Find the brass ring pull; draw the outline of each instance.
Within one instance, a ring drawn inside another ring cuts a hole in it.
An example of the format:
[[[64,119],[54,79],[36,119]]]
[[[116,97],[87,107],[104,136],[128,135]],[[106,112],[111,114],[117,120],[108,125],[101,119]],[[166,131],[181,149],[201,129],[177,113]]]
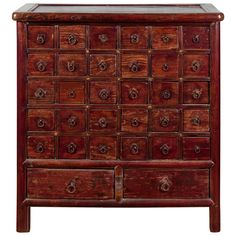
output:
[[[36,148],[36,152],[39,153],[44,153],[45,150],[44,145],[44,144],[40,142],[41,143],[37,143]]]
[[[40,72],[42,72],[46,70],[46,64],[47,66],[46,62],[42,61],[40,61],[36,63],[37,70]]]
[[[102,154],[106,154],[108,152],[109,148],[106,146],[108,145],[102,144],[101,143],[98,147],[98,151]]]
[[[159,190],[162,192],[166,192],[170,191],[172,184],[172,183],[168,177],[163,177],[159,182]]]
[[[169,125],[169,117],[165,116],[161,117],[160,118],[160,125],[163,127],[168,127]]]
[[[194,151],[197,155],[198,154],[202,151],[201,150],[200,146],[196,145],[194,147]]]
[[[138,98],[138,94],[139,94],[138,90],[134,88],[131,88],[129,91],[129,99],[134,100]]]
[[[101,34],[97,37],[99,38],[100,42],[104,43],[108,41],[108,38],[106,34]]]
[[[163,144],[160,148],[161,153],[164,155],[168,155],[170,150],[170,148],[167,144]]]
[[[130,147],[130,150],[131,154],[135,155],[139,153],[139,148],[138,144],[134,143],[132,143]]]
[[[42,33],[39,33],[37,36],[37,44],[43,45],[44,44],[45,44],[46,35]]]
[[[73,61],[68,61],[67,64],[67,70],[70,72],[74,72],[76,68],[75,63],[75,61],[71,60]]]
[[[131,119],[131,126],[134,127],[138,127],[140,124],[140,122],[138,118],[135,118]]]
[[[198,126],[201,124],[201,120],[199,116],[197,116],[193,118],[192,119],[191,121],[193,125]]]
[[[76,92],[73,90],[69,90],[67,94],[68,98],[75,98],[76,96]]]
[[[108,66],[106,62],[105,61],[101,61],[98,65],[98,66],[101,71],[103,71],[107,70]]]
[[[46,95],[46,91],[44,89],[40,88],[38,88],[35,92],[34,94],[37,99],[41,99],[45,97]]]
[[[166,64],[163,64],[162,69],[165,73],[166,72],[170,69],[169,68],[168,64],[164,63]]]
[[[198,99],[201,97],[202,92],[203,91],[199,89],[195,89],[192,91],[192,95],[193,99],[197,100]]]
[[[68,39],[68,44],[71,45],[76,45],[78,42],[78,37],[77,36],[73,34],[69,34]]]
[[[110,91],[106,89],[101,89],[98,94],[98,95],[101,100],[107,100],[110,96]]]
[[[69,194],[72,194],[76,192],[77,190],[76,182],[73,180],[67,185],[66,190]]]
[[[139,42],[139,38],[138,34],[131,34],[130,39],[131,43],[138,43]]]
[[[172,94],[170,90],[166,89],[162,91],[161,92],[161,97],[166,100],[170,99],[172,96]]]
[[[192,39],[192,42],[196,44],[200,42],[200,35],[194,35]]]
[[[169,36],[165,35],[162,35],[161,38],[162,42],[165,43],[169,43],[170,39]]]
[[[102,128],[106,128],[108,124],[106,118],[105,117],[101,117],[98,121],[99,126]]]
[[[70,117],[69,117],[68,121],[67,121],[69,126],[71,127],[75,127],[77,125],[78,121],[77,117],[76,116],[72,116]]]
[[[139,71],[139,68],[138,63],[135,62],[131,64],[130,69],[131,72],[135,72],[134,73]]]
[[[37,126],[38,128],[42,128],[45,127],[46,123],[46,121],[44,119],[40,118],[37,120]]]
[[[67,151],[69,154],[73,154],[76,153],[77,149],[77,145],[72,142],[70,143],[65,147],[67,147]]]
[[[200,69],[201,65],[199,61],[195,60],[192,62],[191,68],[193,72],[198,72]]]

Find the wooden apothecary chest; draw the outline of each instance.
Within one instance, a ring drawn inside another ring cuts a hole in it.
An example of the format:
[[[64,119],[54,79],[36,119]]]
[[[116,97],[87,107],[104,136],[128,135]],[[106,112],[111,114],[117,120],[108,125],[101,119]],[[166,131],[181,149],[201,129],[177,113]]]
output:
[[[211,4],[187,5],[55,5],[27,4],[13,14],[13,19],[17,21],[18,70],[18,148],[17,152],[18,172],[17,227],[18,232],[29,231],[30,217],[30,206],[107,206],[120,207],[145,206],[149,207],[176,206],[204,206],[210,208],[210,231],[220,231],[220,202],[219,195],[220,146],[220,22],[224,16]]]

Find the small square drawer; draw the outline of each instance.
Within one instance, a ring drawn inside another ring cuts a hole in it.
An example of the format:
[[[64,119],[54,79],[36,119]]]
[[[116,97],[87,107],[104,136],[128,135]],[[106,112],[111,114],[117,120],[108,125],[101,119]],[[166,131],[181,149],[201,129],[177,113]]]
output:
[[[201,109],[187,110],[188,109],[184,110],[184,131],[195,132],[207,132],[210,130],[209,121],[209,109]]]
[[[85,101],[85,86],[84,82],[60,82],[59,85],[59,102],[65,104],[83,104]]]
[[[84,137],[74,136],[62,136],[60,137],[59,138],[59,159],[83,159],[86,157],[85,146],[85,139]]]
[[[30,25],[29,27],[28,25],[28,48],[53,48],[54,46],[54,26],[34,26]]]
[[[130,54],[126,53],[128,54],[122,54],[121,58],[122,64],[121,68],[122,72],[122,77],[130,78],[137,77],[147,77],[148,75],[148,59],[147,54],[133,54],[135,53]]]
[[[149,168],[130,168],[128,169],[124,169],[124,182],[123,180],[124,188],[123,193],[124,198],[129,198],[160,199],[200,199],[204,199],[209,198],[209,169],[177,169],[163,168],[159,169]]]
[[[92,169],[67,169],[27,168],[27,197],[35,199],[81,199],[85,200],[92,199],[98,200],[107,199],[114,199],[114,171],[105,169],[96,170]]]
[[[147,138],[143,137],[122,137],[122,149],[121,158],[124,160],[143,160],[147,159],[148,155],[147,140]]]
[[[28,123],[28,130],[31,131],[53,131],[55,127],[54,112],[53,110],[41,109],[29,109],[28,112],[28,119],[27,117]]]
[[[144,27],[140,26],[138,27],[122,27],[121,30],[121,47],[124,49],[147,49],[148,45],[148,27]]]
[[[169,78],[167,79],[173,78],[177,78],[178,76],[178,58],[177,54],[173,53],[157,53],[152,55],[152,74],[154,77],[163,78]]]
[[[152,131],[163,132],[174,132],[179,130],[179,111],[176,109],[153,109],[151,114],[152,124]]]
[[[135,133],[140,132],[147,132],[148,113],[149,112],[145,109],[137,108],[122,109],[122,118],[121,131],[127,132],[131,132]]]
[[[100,136],[92,136],[94,137],[90,137],[90,159],[95,160],[115,160],[117,157],[117,139],[116,137]]]
[[[152,44],[152,48],[155,49],[165,50],[168,49],[177,49],[178,47],[178,28],[176,27],[152,27],[151,36]]]
[[[60,48],[63,49],[84,49],[85,47],[85,26],[81,25],[72,25],[70,26],[59,26],[60,42]]]
[[[183,45],[185,49],[206,49],[210,48],[210,44],[209,27],[192,27],[186,26],[184,27],[183,28]]]
[[[90,48],[93,49],[116,49],[117,45],[117,31],[116,27],[112,26],[90,26],[89,34],[90,36]]]
[[[86,59],[86,55],[84,54],[60,54],[58,63],[59,67],[58,71],[58,75],[63,76],[85,76],[87,73]]]
[[[178,137],[172,136],[156,136],[152,137],[152,158],[155,159],[179,159],[179,142]]]
[[[108,133],[112,132],[116,132],[117,128],[117,111],[115,110],[96,109],[95,109],[91,109],[89,115],[89,127],[90,131],[95,132],[104,132]]]
[[[91,54],[90,57],[90,74],[91,76],[104,77],[116,76],[116,56],[111,54]]]
[[[117,86],[116,82],[109,82],[101,81],[97,82],[92,81],[94,82],[90,82],[90,103],[93,104],[116,104],[117,100]]]
[[[28,83],[28,103],[31,104],[39,104],[50,103],[54,103],[54,83],[53,81],[35,80],[29,80]]]
[[[41,159],[47,159],[54,158],[54,137],[50,136],[29,136],[27,139],[27,156],[28,158]]]
[[[86,130],[85,119],[85,111],[83,110],[60,110],[58,113],[59,117],[58,122],[59,120],[59,125],[58,123],[61,132],[83,132]]]
[[[121,102],[124,104],[147,104],[148,102],[148,83],[146,82],[125,82],[123,81],[121,85]]]
[[[160,82],[154,81],[152,87],[152,103],[161,106],[170,106],[177,105],[179,102],[179,86],[178,82]]]
[[[39,54],[29,54],[28,57],[28,75],[31,76],[50,76],[54,75],[54,55],[52,54],[46,53],[48,54],[41,53]]]
[[[184,82],[183,87],[183,97],[184,103],[189,104],[208,104],[209,102],[209,83],[207,82]]]
[[[183,140],[183,158],[187,160],[205,160],[210,159],[210,138],[208,137],[184,137]]]
[[[209,75],[209,55],[203,55],[198,54],[194,55],[184,55],[183,60],[183,72],[184,76],[195,77],[208,77]]]

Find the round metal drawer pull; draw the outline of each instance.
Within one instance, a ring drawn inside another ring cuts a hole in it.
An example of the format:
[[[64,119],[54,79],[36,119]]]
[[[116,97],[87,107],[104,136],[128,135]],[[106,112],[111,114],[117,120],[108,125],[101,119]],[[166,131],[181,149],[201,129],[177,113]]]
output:
[[[163,35],[162,34],[161,39],[163,43],[168,43],[170,40],[169,36],[165,35]]]
[[[132,143],[130,147],[130,150],[131,154],[135,155],[139,153],[139,148],[138,144],[134,143]]]
[[[67,152],[71,154],[74,154],[77,150],[77,145],[72,142],[68,144],[67,147]]]
[[[166,72],[170,69],[169,68],[168,64],[164,63],[166,64],[163,64],[162,69],[165,73]]]
[[[197,145],[195,145],[194,148],[194,152],[197,154],[199,154],[201,151],[200,147]]]
[[[73,180],[67,185],[66,190],[69,194],[72,194],[76,192],[77,190],[76,182]]]
[[[138,127],[140,124],[140,122],[138,118],[135,118],[131,119],[131,126],[134,127]]]
[[[41,72],[45,71],[46,69],[46,65],[47,65],[44,61],[41,61],[37,62],[36,66],[38,71]]]
[[[131,34],[130,39],[131,43],[138,43],[139,42],[139,38],[138,34]]]
[[[37,99],[41,99],[45,97],[46,95],[46,91],[44,89],[40,88],[38,88],[35,92],[34,94]]]
[[[165,116],[161,117],[160,118],[160,125],[163,127],[168,127],[169,123],[169,117]]]
[[[138,90],[134,88],[131,88],[129,91],[129,99],[133,100],[138,98],[138,94],[139,94]]]
[[[198,126],[201,124],[201,120],[200,117],[197,116],[193,118],[192,119],[191,121],[193,125]]]
[[[77,36],[73,34],[69,34],[68,39],[68,44],[71,45],[76,45],[78,42],[78,37]]]
[[[198,89],[194,89],[192,93],[192,95],[193,99],[197,100],[198,99],[201,97],[202,91],[203,90]]]
[[[170,148],[167,144],[163,144],[160,148],[161,153],[164,155],[168,155],[170,150]]]
[[[68,97],[71,98],[75,98],[76,96],[76,92],[73,90],[69,90],[67,94]]]
[[[98,37],[101,42],[104,43],[108,41],[108,38],[106,34],[100,34]]]
[[[72,116],[70,117],[69,117],[68,121],[68,125],[71,127],[75,127],[77,124],[78,120],[76,116]]]
[[[40,118],[37,120],[37,126],[38,128],[42,128],[45,127],[46,123],[46,121],[44,119]]]
[[[67,70],[70,72],[74,72],[76,68],[75,63],[75,61],[68,61],[67,64]]]
[[[166,192],[170,191],[172,184],[172,183],[169,179],[168,177],[163,177],[159,182],[159,190],[163,192]]]
[[[110,91],[106,89],[102,89],[100,90],[98,95],[101,100],[107,100],[110,96]]]
[[[105,117],[101,117],[98,121],[99,126],[102,128],[106,128],[108,124],[106,118]]]
[[[194,35],[192,39],[192,42],[195,43],[199,43],[200,41],[200,35]]]
[[[103,71],[107,70],[108,66],[106,62],[105,61],[101,61],[98,65],[98,66],[101,71]]]
[[[102,144],[98,146],[98,151],[102,154],[106,154],[108,152],[109,148],[106,146],[108,145]]]
[[[161,98],[165,99],[166,100],[170,99],[172,96],[172,94],[170,90],[166,89],[162,91],[161,92]]]
[[[199,61],[194,60],[192,63],[191,68],[193,72],[197,72],[201,69],[200,68],[201,65]]]
[[[139,71],[139,67],[137,63],[135,62],[131,64],[130,69],[131,72],[135,72],[134,73]]]
[[[41,33],[37,35],[37,44],[38,44],[42,45],[45,44],[46,35],[42,33]]]
[[[45,149],[43,143],[39,142],[41,143],[37,143],[36,148],[36,152],[39,153],[44,153]]]

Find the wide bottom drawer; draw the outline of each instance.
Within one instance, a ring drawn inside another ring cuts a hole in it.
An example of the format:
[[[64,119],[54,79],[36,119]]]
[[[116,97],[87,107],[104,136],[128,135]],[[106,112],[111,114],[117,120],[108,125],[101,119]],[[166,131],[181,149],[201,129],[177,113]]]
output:
[[[209,198],[209,169],[187,169],[183,170],[171,169],[147,169],[142,168],[140,169],[124,169],[124,198],[157,198],[161,199],[174,198]]]
[[[27,194],[28,198],[34,198],[57,199],[65,198],[84,199],[114,199],[114,172],[113,170],[75,169],[54,169],[32,168],[27,169]]]

